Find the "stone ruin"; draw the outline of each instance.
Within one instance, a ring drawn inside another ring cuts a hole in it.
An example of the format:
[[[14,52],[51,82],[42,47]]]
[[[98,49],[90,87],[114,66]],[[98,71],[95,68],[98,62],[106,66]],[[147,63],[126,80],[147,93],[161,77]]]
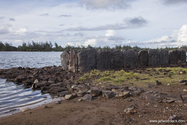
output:
[[[138,51],[133,49],[129,50],[121,50],[123,51],[117,50],[110,51],[108,50],[100,50],[96,51],[95,49],[90,47],[90,48],[76,52],[75,50],[65,51],[60,55],[61,57],[61,62],[62,68],[66,71],[78,72],[79,71],[85,73],[83,72],[88,72],[95,69],[102,70],[110,70],[131,69],[139,68],[152,67],[162,67],[166,66],[179,64],[186,63],[186,51],[182,49],[167,51],[169,50],[158,50],[154,49],[144,50]]]

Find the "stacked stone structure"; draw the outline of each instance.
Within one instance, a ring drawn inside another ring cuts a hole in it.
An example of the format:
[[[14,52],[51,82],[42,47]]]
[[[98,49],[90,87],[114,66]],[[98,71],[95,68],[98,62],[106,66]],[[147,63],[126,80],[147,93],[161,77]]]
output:
[[[95,69],[102,70],[112,70],[129,69],[149,67],[156,67],[173,65],[178,64],[186,63],[186,51],[182,49],[174,50],[170,51],[166,50],[159,50],[153,49],[137,51],[132,49],[133,50],[121,50],[123,51],[117,50],[110,51],[106,50],[101,50],[97,51],[93,48],[90,47],[90,48],[77,52],[74,50],[70,50],[70,53],[66,51],[64,51],[61,55],[61,60],[62,68],[66,71],[68,70],[74,72],[80,71],[81,72],[88,72]]]

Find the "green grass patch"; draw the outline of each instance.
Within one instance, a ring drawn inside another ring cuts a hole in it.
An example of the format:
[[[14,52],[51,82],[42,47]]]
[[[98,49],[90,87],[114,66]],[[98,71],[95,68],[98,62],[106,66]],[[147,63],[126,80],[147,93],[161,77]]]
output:
[[[129,71],[127,72],[123,70],[118,71],[108,70],[107,71],[93,70],[90,72],[85,74],[81,77],[78,79],[81,81],[90,80],[94,83],[103,82],[108,82],[112,84],[118,84],[118,85],[134,83],[132,84],[136,86],[141,86],[143,87],[148,85],[149,84],[155,84],[156,79],[157,80],[160,81],[164,85],[169,84],[167,83],[174,84],[178,84],[180,80],[186,80],[187,78],[187,70],[186,68],[176,67],[171,68],[169,67],[164,68],[160,67],[158,68],[148,68],[142,71],[142,73],[138,73],[136,70]],[[181,74],[180,75],[180,71],[182,71],[185,73]]]

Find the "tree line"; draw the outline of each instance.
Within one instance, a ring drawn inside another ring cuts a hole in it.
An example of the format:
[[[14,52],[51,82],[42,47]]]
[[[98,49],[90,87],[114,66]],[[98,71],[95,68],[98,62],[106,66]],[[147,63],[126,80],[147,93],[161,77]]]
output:
[[[77,51],[85,49],[91,46],[89,45],[86,47],[82,45],[80,46],[74,47],[76,46],[65,45],[67,46],[63,47],[60,45],[58,45],[55,41],[54,45],[50,42],[48,42],[48,41],[44,43],[42,42],[36,42],[32,41],[31,43],[27,43],[23,42],[22,45],[20,45],[17,47],[11,45],[13,44],[0,42],[0,51],[62,51],[67,50],[65,51],[70,51],[70,49],[73,49]],[[101,49],[112,50],[116,49],[121,50],[127,50],[131,49],[142,50],[144,49],[147,50],[150,48],[141,48],[137,46],[131,47],[133,46],[125,45],[117,45],[114,47],[105,46],[103,47],[93,47],[97,50]],[[163,48],[169,50],[180,49],[177,47],[165,47],[167,48]],[[183,46],[179,48],[184,49],[187,51],[187,46]],[[158,48],[156,49],[160,49],[162,48]]]

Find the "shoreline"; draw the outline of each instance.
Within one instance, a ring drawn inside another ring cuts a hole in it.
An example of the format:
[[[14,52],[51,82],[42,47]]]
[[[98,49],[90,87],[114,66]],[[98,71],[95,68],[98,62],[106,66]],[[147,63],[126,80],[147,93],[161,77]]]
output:
[[[59,105],[54,102],[50,103],[46,105],[39,106],[33,109],[27,111],[14,114],[10,116],[0,118],[0,124],[5,125],[17,125],[26,124],[45,125],[49,125],[53,124],[58,125],[64,124],[64,125],[68,124],[75,125],[88,125],[86,124],[94,125],[94,124],[98,125],[113,124],[117,125],[124,124],[150,124],[151,120],[173,120],[169,117],[175,117],[179,122],[179,120],[184,122],[182,123],[186,123],[187,114],[186,111],[187,103],[174,102],[162,103],[157,102],[153,99],[149,100],[146,99],[146,92],[154,91],[161,92],[164,90],[165,93],[177,93],[178,91],[182,91],[184,86],[180,86],[177,91],[169,92],[179,85],[172,85],[170,86],[154,86],[150,88],[145,88],[145,93],[143,93],[139,96],[131,96],[127,98],[112,98],[108,99],[104,97],[100,97],[92,101],[83,101],[79,102],[77,98],[69,100],[63,100]],[[125,112],[132,107],[135,108],[129,112]]]

